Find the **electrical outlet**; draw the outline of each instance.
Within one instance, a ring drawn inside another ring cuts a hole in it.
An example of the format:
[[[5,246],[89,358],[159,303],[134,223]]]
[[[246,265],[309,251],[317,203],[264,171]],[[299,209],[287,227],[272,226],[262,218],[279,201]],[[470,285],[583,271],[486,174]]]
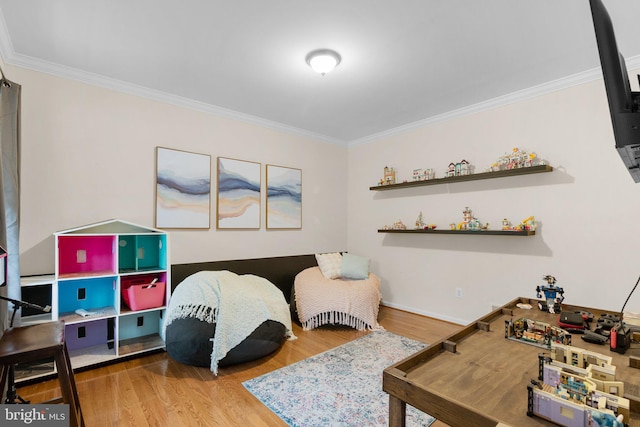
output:
[[[455,290],[455,294],[457,298],[462,298],[463,296],[463,292],[462,288],[456,288]]]

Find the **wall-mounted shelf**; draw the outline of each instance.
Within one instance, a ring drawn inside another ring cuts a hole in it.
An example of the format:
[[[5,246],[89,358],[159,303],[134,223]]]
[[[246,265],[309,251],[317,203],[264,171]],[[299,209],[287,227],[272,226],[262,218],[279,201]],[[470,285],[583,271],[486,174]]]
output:
[[[421,181],[411,181],[393,184],[373,186],[369,190],[376,191],[380,191],[423,186],[444,184],[480,180],[507,177],[540,173],[553,172],[553,167],[549,165],[541,165],[528,167],[491,172],[476,173],[474,174],[432,179]]]
[[[404,230],[400,229],[379,229],[378,233],[400,233],[423,234],[443,234],[466,235],[470,235],[485,236],[489,235],[506,236],[531,236],[535,235],[535,231],[523,230],[524,231],[484,230],[475,231],[469,230],[456,230],[444,229],[440,230],[436,229],[432,230],[426,229],[408,229]]]

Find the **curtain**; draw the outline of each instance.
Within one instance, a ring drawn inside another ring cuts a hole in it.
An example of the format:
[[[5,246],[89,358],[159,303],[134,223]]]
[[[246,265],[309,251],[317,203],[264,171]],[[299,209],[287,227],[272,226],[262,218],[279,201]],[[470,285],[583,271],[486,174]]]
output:
[[[0,295],[19,300],[21,299],[19,256],[20,179],[20,124],[21,86],[6,79],[0,68],[0,212],[0,244],[8,253],[8,265],[5,275],[7,286],[0,287]],[[0,335],[9,325],[10,314],[14,305],[1,300],[0,307]],[[19,316],[16,316],[16,327],[19,323]]]

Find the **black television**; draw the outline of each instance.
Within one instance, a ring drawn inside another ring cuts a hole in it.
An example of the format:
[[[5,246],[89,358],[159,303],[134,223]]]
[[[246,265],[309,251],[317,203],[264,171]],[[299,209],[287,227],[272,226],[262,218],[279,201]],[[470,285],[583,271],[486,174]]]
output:
[[[636,183],[640,182],[640,92],[632,92],[623,55],[619,52],[612,23],[607,10],[601,0],[590,0],[590,4],[598,50],[602,69],[613,129],[616,149],[632,177]]]

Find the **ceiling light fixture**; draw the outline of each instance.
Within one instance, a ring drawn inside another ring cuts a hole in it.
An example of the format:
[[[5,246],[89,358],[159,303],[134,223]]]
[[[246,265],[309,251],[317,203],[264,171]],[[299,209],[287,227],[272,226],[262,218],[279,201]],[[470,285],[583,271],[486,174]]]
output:
[[[327,49],[321,49],[310,52],[306,57],[306,61],[312,69],[323,76],[334,69],[341,61],[341,56],[335,51]]]

